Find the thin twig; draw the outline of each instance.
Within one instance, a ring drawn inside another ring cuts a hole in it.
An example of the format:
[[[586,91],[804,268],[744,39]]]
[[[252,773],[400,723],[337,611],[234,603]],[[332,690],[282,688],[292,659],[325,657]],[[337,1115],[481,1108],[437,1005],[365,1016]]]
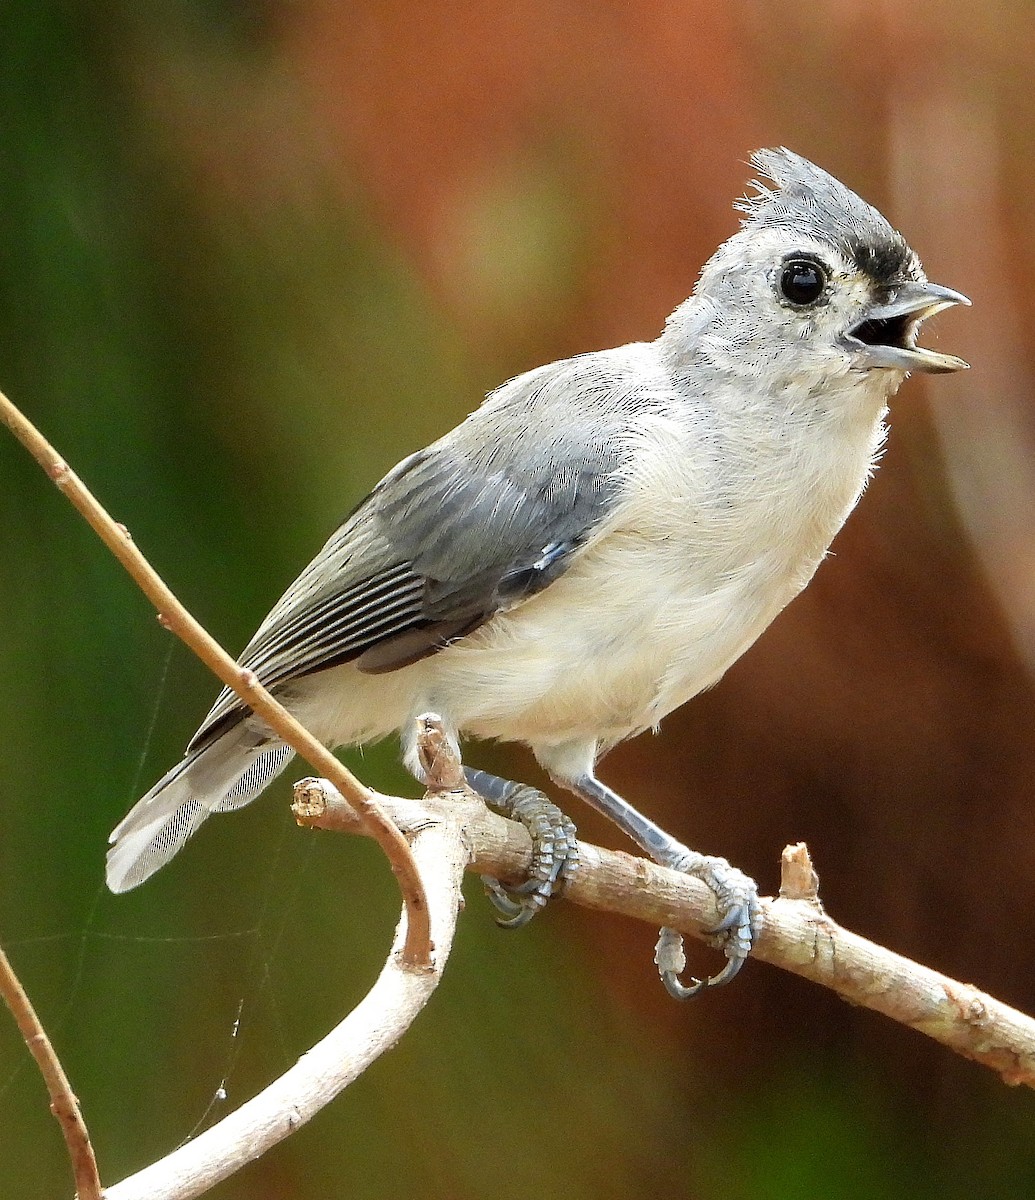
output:
[[[380,810],[372,793],[262,687],[254,673],[241,668],[186,610],[135,545],[127,528],[115,522],[54,448],[6,396],[0,393],[0,418],[39,463],[51,479],[86,520],[156,608],[162,625],[172,631],[288,745],[347,796],[389,859],[407,908],[406,941],[402,951],[404,963],[419,969],[430,964],[431,948],[426,895],[408,844],[391,821]]]
[[[752,956],[832,989],[850,1002],[881,1013],[998,1072],[1005,1082],[1035,1087],[1035,1020],[968,984],[961,983],[842,928],[827,915],[818,899],[818,881],[803,843],[784,850],[780,897],[762,899],[762,927]],[[563,897],[585,907],[627,915],[656,926],[668,926],[707,942],[719,918],[713,893],[700,881],[633,856],[579,842],[579,869],[565,885]],[[531,858],[531,842],[524,828],[480,806],[463,831],[471,852],[470,870],[509,881],[525,879]],[[324,780],[305,780],[296,786],[293,810],[299,823],[346,832],[363,833],[350,807]],[[380,796],[380,803],[405,832],[418,829],[459,801],[473,798],[461,779],[440,794],[419,801]]]
[[[0,946],[0,990],[26,1043],[38,1065],[50,1096],[51,1110],[58,1122],[67,1147],[79,1200],[101,1200],[101,1184],[94,1154],[87,1129],[81,1114],[78,1101],[68,1079],[28,997],[15,974],[5,953]]]

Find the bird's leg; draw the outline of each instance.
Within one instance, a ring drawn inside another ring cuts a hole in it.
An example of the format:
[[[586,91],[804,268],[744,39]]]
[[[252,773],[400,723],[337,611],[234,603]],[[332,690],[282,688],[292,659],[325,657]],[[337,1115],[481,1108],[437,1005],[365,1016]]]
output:
[[[655,958],[665,987],[676,999],[687,999],[706,989],[721,986],[731,981],[749,955],[759,920],[758,890],[754,881],[721,858],[703,855],[690,849],[672,837],[588,772],[571,780],[559,781],[615,823],[659,864],[692,875],[705,883],[715,894],[721,918],[712,934],[725,934],[723,950],[728,961],[723,970],[713,977],[684,985],[678,977],[685,964],[680,934],[670,929],[661,930]]]
[[[502,915],[496,922],[503,928],[517,928],[525,924],[544,907],[557,886],[578,869],[578,854],[575,824],[541,792],[529,786],[512,782],[475,769],[463,768],[468,784],[492,807],[524,825],[532,838],[533,854],[528,880],[514,887],[506,888],[494,877],[482,876],[488,897]]]

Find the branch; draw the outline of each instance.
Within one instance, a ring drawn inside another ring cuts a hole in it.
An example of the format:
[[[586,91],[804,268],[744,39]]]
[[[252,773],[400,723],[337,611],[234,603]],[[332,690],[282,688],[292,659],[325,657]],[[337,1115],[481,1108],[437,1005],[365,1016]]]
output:
[[[58,1122],[67,1147],[76,1186],[78,1200],[101,1200],[101,1186],[94,1154],[87,1130],[80,1111],[78,1100],[30,1001],[16,976],[4,951],[0,947],[0,990],[28,1047],[36,1060],[50,1095],[51,1110]]]
[[[851,1003],[877,1011],[932,1038],[961,1055],[994,1069],[1007,1084],[1035,1087],[1035,1020],[969,985],[961,983],[842,928],[826,914],[818,898],[818,882],[804,843],[783,851],[781,896],[762,899],[762,926],[752,956],[830,988]],[[579,842],[579,869],[564,886],[564,898],[585,907],[622,914],[659,926],[668,926],[707,942],[719,919],[712,892],[702,882],[640,858]],[[471,810],[473,795],[458,776],[421,801],[379,796],[380,803],[405,833],[439,818],[458,803],[475,814],[463,829],[470,850],[469,870],[514,882],[526,877],[531,857],[531,841],[525,829],[479,805]],[[352,833],[364,832],[354,811],[326,781],[309,779],[297,784],[293,809],[300,824]]]
[[[358,811],[360,818],[387,855],[401,888],[408,915],[402,961],[420,969],[430,965],[431,951],[427,903],[419,873],[406,842],[392,822],[380,810],[371,792],[260,685],[254,672],[242,669],[187,611],[134,544],[127,528],[115,522],[45,438],[4,394],[0,392],[0,419],[39,463],[66,498],[73,504],[158,610],[160,622],[178,636],[256,715],[313,767],[324,774]]]

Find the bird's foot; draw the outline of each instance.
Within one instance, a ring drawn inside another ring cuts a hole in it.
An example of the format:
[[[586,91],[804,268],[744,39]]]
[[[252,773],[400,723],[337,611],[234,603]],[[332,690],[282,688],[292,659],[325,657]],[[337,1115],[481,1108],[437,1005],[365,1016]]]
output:
[[[684,848],[684,852],[665,864],[701,880],[714,892],[720,915],[720,923],[709,934],[722,939],[722,949],[727,959],[726,966],[717,975],[704,979],[693,979],[686,985],[679,978],[686,965],[682,937],[677,931],[667,928],[661,929],[654,959],[666,989],[676,999],[685,1000],[728,983],[737,975],[750,953],[760,923],[760,909],[757,884],[722,858],[702,855]]]
[[[524,925],[544,907],[551,896],[578,868],[578,852],[575,824],[540,791],[529,786],[507,781],[480,771],[465,768],[465,775],[470,786],[496,810],[524,825],[532,838],[533,854],[528,878],[522,884],[506,887],[495,877],[481,876],[488,898],[502,915],[497,918],[497,924],[504,928],[518,928]]]

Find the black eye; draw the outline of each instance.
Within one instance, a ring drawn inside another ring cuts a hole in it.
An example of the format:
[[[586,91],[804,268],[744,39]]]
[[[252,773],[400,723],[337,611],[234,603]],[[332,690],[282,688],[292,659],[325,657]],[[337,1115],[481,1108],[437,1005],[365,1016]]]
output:
[[[827,274],[821,265],[812,259],[790,259],[784,264],[780,278],[780,291],[787,300],[796,305],[810,305],[816,302],[823,294],[827,281]]]

